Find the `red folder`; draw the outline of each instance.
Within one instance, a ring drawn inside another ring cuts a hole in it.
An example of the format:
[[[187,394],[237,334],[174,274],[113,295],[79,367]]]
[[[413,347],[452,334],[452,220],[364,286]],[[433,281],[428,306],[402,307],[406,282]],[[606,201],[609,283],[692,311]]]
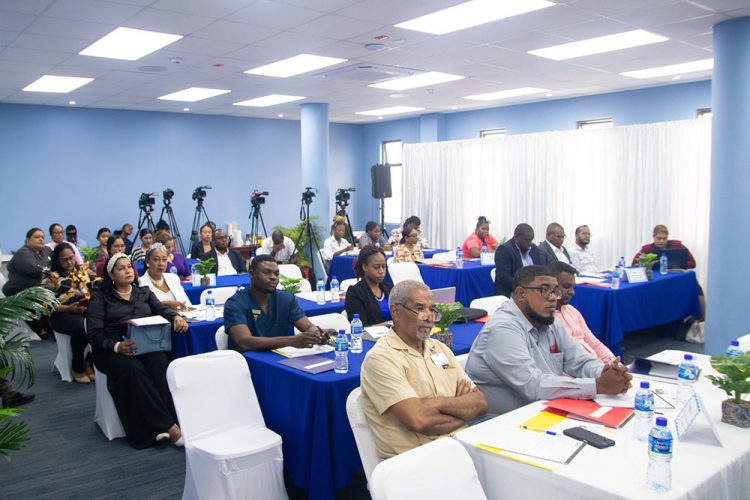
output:
[[[561,398],[543,403],[553,410],[559,410],[566,413],[568,417],[597,423],[613,428],[620,428],[633,415],[633,408],[617,407],[603,407],[594,401],[570,399]]]

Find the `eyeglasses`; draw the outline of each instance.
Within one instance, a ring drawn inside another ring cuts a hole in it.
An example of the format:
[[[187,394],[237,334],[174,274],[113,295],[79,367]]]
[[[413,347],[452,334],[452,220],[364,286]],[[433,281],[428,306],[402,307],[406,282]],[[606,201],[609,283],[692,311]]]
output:
[[[420,310],[416,310],[409,307],[403,304],[398,304],[398,305],[411,312],[415,314],[418,320],[423,321],[427,321],[431,319],[434,321],[439,321],[442,316],[436,309]]]
[[[224,240],[228,239],[228,236],[226,235],[222,236],[215,236],[215,239],[218,240]]]
[[[525,289],[537,290],[543,298],[549,299],[554,297],[556,299],[560,299],[562,296],[562,292],[560,288],[556,287],[552,288],[545,285],[540,287],[533,287],[521,286]]]

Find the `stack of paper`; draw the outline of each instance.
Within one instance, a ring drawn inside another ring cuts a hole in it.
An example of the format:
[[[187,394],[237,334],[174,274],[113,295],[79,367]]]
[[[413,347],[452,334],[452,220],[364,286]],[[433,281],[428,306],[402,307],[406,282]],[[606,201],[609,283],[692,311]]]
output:
[[[316,345],[309,348],[298,348],[290,346],[275,349],[272,351],[289,358],[293,358],[317,354],[321,354],[334,351],[333,347],[329,345]]]
[[[156,316],[152,316],[139,318],[135,318],[128,321],[128,324],[138,327],[156,325],[169,324],[169,321],[163,317],[158,315]]]

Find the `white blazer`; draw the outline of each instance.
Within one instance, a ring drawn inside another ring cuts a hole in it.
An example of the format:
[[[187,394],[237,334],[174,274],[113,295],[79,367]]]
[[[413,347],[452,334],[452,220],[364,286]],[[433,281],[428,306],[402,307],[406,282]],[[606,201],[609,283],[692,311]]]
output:
[[[188,306],[192,305],[183,288],[180,282],[179,276],[173,273],[165,272],[163,276],[170,291],[178,302],[184,303]],[[166,293],[160,290],[153,284],[147,271],[145,271],[139,280],[141,286],[148,286],[160,301],[169,300],[171,299]]]

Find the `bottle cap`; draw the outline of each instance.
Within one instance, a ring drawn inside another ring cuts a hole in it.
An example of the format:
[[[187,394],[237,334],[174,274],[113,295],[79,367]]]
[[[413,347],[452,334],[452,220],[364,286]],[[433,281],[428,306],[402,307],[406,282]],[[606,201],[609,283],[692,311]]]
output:
[[[339,329],[338,334],[341,335],[345,335],[345,333],[346,333],[344,329]]]
[[[655,423],[657,426],[666,427],[667,425],[667,421],[666,417],[663,417],[661,416],[656,418]]]
[[[647,381],[641,381],[640,384],[640,388],[643,389],[649,389],[650,387],[650,383]]]
[[[334,274],[334,276],[332,276],[332,280],[337,280],[337,278]]]
[[[693,358],[692,354],[685,354],[684,356],[684,360],[693,360]]]
[[[208,290],[207,293],[207,295],[212,295],[212,291],[210,290]]]
[[[356,313],[353,315],[353,319],[360,319],[360,317],[358,313]]]
[[[733,340],[732,342],[731,340],[731,345],[734,346],[739,347],[739,341],[737,340]]]

